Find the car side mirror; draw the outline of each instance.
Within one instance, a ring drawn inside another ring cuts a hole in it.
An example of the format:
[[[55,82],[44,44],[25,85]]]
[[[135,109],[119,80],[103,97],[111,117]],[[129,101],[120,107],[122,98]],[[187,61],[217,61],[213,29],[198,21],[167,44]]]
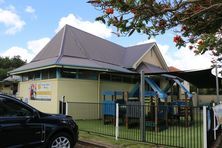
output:
[[[31,120],[35,120],[39,118],[39,116],[38,111],[35,111],[34,109],[32,116],[27,116],[25,122],[27,123],[31,121]]]
[[[38,119],[39,118],[39,114],[38,111],[34,110],[33,113],[33,119]]]

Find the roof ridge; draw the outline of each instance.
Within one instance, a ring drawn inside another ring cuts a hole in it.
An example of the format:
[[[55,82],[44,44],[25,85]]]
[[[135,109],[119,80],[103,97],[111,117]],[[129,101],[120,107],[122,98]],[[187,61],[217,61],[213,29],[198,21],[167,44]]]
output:
[[[126,48],[126,49],[134,47],[147,45],[150,44],[155,44],[157,42],[152,42],[148,43],[144,43],[142,44],[132,45],[124,48]]]
[[[63,55],[63,51],[64,49],[63,48],[65,39],[63,38],[65,38],[67,25],[65,25],[64,28],[63,32],[62,41],[60,47],[60,49],[58,57],[55,63],[56,64],[58,64],[61,59]]]

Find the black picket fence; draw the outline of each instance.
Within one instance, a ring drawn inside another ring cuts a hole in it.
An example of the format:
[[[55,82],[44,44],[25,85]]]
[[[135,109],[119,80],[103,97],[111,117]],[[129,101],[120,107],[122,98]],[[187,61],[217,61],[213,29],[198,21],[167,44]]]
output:
[[[146,105],[142,106],[138,103],[124,104],[119,105],[118,132],[116,134],[116,104],[112,103],[104,104],[106,103],[92,103],[68,102],[68,114],[73,116],[76,120],[79,126],[79,130],[111,136],[115,136],[119,138],[124,139],[139,141],[161,145],[171,146],[175,147],[198,148],[203,148],[203,113],[202,109],[198,107],[186,106],[175,106],[161,105],[157,106],[151,105]],[[145,128],[145,130],[141,132],[141,121],[142,121]],[[144,120],[141,119],[141,110],[144,111]]]

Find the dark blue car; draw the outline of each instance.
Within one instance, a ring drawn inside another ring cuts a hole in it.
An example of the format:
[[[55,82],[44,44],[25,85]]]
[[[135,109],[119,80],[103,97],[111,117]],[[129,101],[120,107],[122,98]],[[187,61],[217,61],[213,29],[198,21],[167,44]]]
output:
[[[57,147],[71,148],[75,145],[78,140],[78,126],[70,116],[62,115],[55,115],[43,113],[39,111],[27,104],[13,97],[1,94],[0,95],[0,148],[9,147],[40,147],[59,148]]]

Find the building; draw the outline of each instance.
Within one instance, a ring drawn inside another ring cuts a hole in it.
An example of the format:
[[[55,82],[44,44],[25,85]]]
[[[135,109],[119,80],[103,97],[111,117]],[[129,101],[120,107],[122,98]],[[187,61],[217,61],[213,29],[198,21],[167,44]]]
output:
[[[0,82],[0,93],[1,93],[9,95],[13,95],[15,96],[16,94],[19,81],[21,81],[21,77],[13,75],[10,76],[1,81]]]
[[[59,101],[64,95],[67,101],[76,102],[101,102],[101,91],[110,90],[129,91],[138,80],[138,73],[143,69],[146,73],[167,72],[168,68],[163,56],[162,56],[156,43],[151,43],[129,47],[123,47],[85,32],[77,29],[66,24],[36,56],[31,62],[10,72],[13,75],[17,75],[22,77],[22,81],[19,83],[18,90],[18,97],[22,98],[27,100],[29,104],[37,108],[42,111],[52,113],[59,113]],[[161,85],[165,82],[160,79],[159,84]]]

